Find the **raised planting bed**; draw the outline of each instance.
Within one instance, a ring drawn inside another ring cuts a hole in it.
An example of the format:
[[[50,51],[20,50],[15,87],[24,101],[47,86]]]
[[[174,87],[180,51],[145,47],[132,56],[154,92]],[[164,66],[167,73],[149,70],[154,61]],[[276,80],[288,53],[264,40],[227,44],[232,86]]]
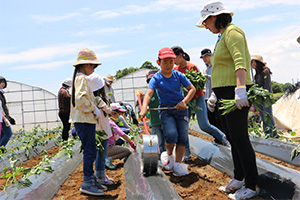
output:
[[[73,172],[82,160],[82,155],[80,152],[80,148],[81,144],[78,140],[72,148],[73,153],[72,158],[69,158],[69,155],[62,154],[58,154],[58,156],[52,158],[53,163],[50,165],[54,172],[49,173],[42,171],[40,175],[33,175],[28,178],[33,184],[28,187],[18,187],[14,185],[9,186],[6,191],[0,191],[0,199],[15,200],[27,199],[34,200],[34,199],[38,200],[43,199],[43,200],[50,199],[56,194],[59,189],[61,184],[65,182],[71,172]]]
[[[272,162],[257,158],[257,164],[259,176],[259,181],[258,186],[262,189],[260,196],[267,199],[300,199],[300,173],[297,171],[277,164]],[[230,149],[223,146],[219,146],[215,145],[208,141],[190,135],[189,137],[192,154],[196,156],[200,159],[208,163],[215,168],[220,171],[225,173],[233,178],[233,164]]]

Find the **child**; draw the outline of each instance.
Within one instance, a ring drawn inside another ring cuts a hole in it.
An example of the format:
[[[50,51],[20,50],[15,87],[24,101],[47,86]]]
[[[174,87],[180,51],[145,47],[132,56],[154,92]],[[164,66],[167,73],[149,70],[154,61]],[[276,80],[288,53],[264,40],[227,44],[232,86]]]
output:
[[[117,135],[121,137],[126,141],[128,142],[131,147],[136,151],[136,147],[134,141],[131,140],[118,126],[115,122],[118,117],[118,110],[122,109],[119,104],[115,103],[116,104],[111,104],[112,111],[110,115],[111,115],[111,119],[109,122],[112,130],[113,136],[110,137],[108,143],[108,149],[107,153],[106,166],[111,169],[115,169],[115,167],[112,163],[112,160],[117,159],[127,158],[131,153],[130,149],[126,147],[117,145],[115,143],[115,138]]]
[[[90,82],[89,82],[92,90],[95,96],[95,102],[96,106],[100,109],[100,116],[101,117],[97,118],[96,131],[102,131],[106,132],[100,136],[104,139],[100,141],[103,147],[103,152],[97,151],[97,154],[95,164],[95,173],[98,182],[104,185],[110,185],[114,184],[113,180],[106,175],[105,172],[105,159],[107,155],[107,149],[108,139],[112,136],[112,132],[110,127],[108,114],[112,113],[111,112],[111,108],[106,104],[108,104],[108,100],[104,89],[104,81],[102,77],[95,73],[93,73],[88,77]]]
[[[164,48],[159,51],[157,63],[162,69],[154,75],[150,81],[144,99],[142,109],[140,113],[141,118],[145,117],[147,112],[147,107],[155,90],[157,91],[160,103],[160,107],[174,107],[177,109],[167,110],[161,110],[160,114],[164,135],[166,148],[168,156],[168,161],[164,168],[168,170],[173,170],[175,176],[183,176],[188,174],[187,168],[186,164],[181,164],[187,142],[188,136],[188,124],[189,122],[186,109],[187,103],[191,100],[195,93],[196,89],[186,77],[180,72],[173,70],[175,55],[172,49],[168,48]],[[181,88],[181,84],[189,91],[185,98]],[[174,163],[173,153],[173,149],[176,144],[176,157]]]
[[[77,62],[73,65],[75,68],[73,77],[72,88],[71,104],[70,123],[74,123],[74,126],[79,137],[82,143],[83,153],[83,171],[84,177],[83,182],[79,190],[84,193],[97,196],[104,195],[103,189],[104,191],[108,188],[102,185],[96,181],[93,168],[93,164],[96,158],[97,151],[96,148],[95,133],[95,129],[97,121],[96,119],[101,115],[100,111],[95,104],[95,99],[92,91],[88,82],[88,76],[92,74],[97,66],[102,63],[98,61],[94,52],[91,49],[85,48],[78,53]]]
[[[0,99],[0,139],[1,137],[2,122],[3,118],[2,116],[3,116],[2,101]]]

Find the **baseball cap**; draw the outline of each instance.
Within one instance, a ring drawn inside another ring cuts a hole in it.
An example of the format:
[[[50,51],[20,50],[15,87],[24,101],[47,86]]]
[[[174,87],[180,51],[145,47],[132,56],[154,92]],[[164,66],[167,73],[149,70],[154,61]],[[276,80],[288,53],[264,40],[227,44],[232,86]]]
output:
[[[176,56],[171,48],[166,47],[164,48],[163,48],[159,51],[158,58],[161,59],[170,58],[174,58],[175,60]]]
[[[203,58],[203,56],[208,55],[212,55],[211,50],[206,48],[205,50],[204,48],[201,52],[201,54],[200,58]]]
[[[110,104],[112,111],[128,112],[127,111],[127,110],[122,108],[119,103],[112,103]]]

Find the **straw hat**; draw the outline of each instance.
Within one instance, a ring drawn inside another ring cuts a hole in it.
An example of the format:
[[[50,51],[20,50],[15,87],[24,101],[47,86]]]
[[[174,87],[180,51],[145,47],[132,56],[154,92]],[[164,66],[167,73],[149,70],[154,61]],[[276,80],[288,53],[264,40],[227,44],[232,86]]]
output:
[[[105,79],[107,80],[105,81],[114,81],[114,76],[110,74],[108,74]]]
[[[255,60],[260,62],[264,64],[265,66],[267,63],[263,61],[263,57],[261,55],[257,54],[258,55],[254,55],[251,60]]]
[[[99,61],[98,60],[93,50],[92,50],[88,48],[85,48],[81,50],[78,55],[77,60],[73,65],[75,67],[80,64],[91,64],[99,65],[103,64]]]

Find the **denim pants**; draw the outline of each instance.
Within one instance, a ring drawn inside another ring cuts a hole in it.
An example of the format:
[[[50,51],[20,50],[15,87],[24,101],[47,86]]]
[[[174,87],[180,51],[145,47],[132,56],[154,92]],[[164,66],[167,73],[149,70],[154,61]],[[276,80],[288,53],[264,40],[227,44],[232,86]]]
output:
[[[271,118],[271,123],[269,124],[266,123],[262,112],[260,112],[260,116],[263,122],[263,129],[265,134],[271,134],[271,137],[273,137],[277,136],[277,133],[275,123],[273,116],[272,110],[272,106],[266,107],[262,105],[259,105],[260,110],[261,110],[269,114]]]
[[[161,110],[160,113],[160,118],[162,125],[164,136],[165,142],[170,144],[174,143],[180,145],[186,146],[188,142],[188,126],[189,120],[187,115],[187,110]]]
[[[95,129],[96,125],[95,124],[83,123],[74,123],[75,128],[78,135],[81,141],[83,149],[83,165],[84,181],[88,181],[92,179],[94,175],[93,165],[96,158],[97,151],[96,148],[95,133]]]
[[[0,147],[3,146],[5,147],[12,135],[12,131],[11,126],[9,126],[7,127],[3,121],[2,126],[0,141]]]
[[[204,96],[202,96],[198,98],[197,107],[198,107],[202,108],[198,110],[196,114],[198,124],[201,130],[202,130],[209,134],[219,141],[221,142],[224,139],[225,135],[223,132],[216,127],[210,124],[209,124],[208,120],[207,111],[207,107],[205,101]]]
[[[108,139],[101,141],[102,147],[103,145],[104,151],[100,156],[99,151],[97,151],[97,154],[95,162],[95,173],[98,178],[103,177],[105,177],[106,173],[105,175],[105,159],[107,156],[107,149]]]
[[[160,153],[159,158],[161,154],[161,153],[165,151],[166,151],[165,146],[164,134],[163,133],[162,126],[160,125],[156,125],[158,126],[152,126],[151,129],[151,135],[157,135],[158,139],[159,149],[160,149]]]

